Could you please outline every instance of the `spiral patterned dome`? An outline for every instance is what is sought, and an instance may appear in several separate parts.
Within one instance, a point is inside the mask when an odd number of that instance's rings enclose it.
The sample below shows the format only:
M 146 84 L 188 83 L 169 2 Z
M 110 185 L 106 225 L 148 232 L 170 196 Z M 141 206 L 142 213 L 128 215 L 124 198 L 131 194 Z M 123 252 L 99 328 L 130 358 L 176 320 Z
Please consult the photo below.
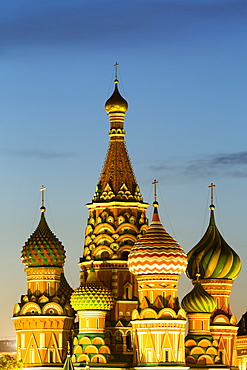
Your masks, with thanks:
M 118 80 L 115 80 L 115 88 L 113 93 L 111 97 L 106 101 L 105 106 L 107 113 L 117 112 L 121 112 L 125 113 L 128 109 L 128 104 L 126 100 L 121 96 L 118 90 Z
M 79 287 L 72 293 L 71 300 L 71 304 L 73 308 L 77 311 L 90 310 L 96 310 L 107 311 L 112 308 L 114 303 L 114 299 L 112 293 L 99 281 L 93 268 L 91 268 L 86 282 Z
M 22 249 L 21 257 L 23 264 L 29 267 L 40 266 L 54 266 L 63 267 L 66 257 L 64 248 L 62 244 L 50 229 L 46 221 L 44 213 L 45 209 L 44 207 L 40 207 L 42 212 L 40 221 L 36 229 L 27 241 Z
M 128 263 L 129 269 L 134 275 L 151 274 L 175 274 L 180 275 L 185 271 L 187 264 L 187 257 L 181 246 L 167 232 L 160 221 L 157 209 L 157 207 L 155 207 L 152 221 L 145 235 L 140 238 L 134 245 L 132 248 L 128 258 Z
M 182 300 L 181 305 L 184 310 L 189 313 L 210 313 L 215 310 L 216 304 L 213 297 L 207 292 L 205 290 L 202 286 L 199 281 L 197 281 L 192 291 L 185 296 Z
M 207 279 L 211 278 L 222 279 L 235 279 L 239 274 L 241 270 L 241 260 L 235 251 L 229 246 L 220 233 L 215 223 L 214 212 L 214 205 L 210 206 L 211 211 L 210 222 L 208 228 L 199 243 L 189 252 L 188 257 L 187 276 L 191 279 L 196 279 L 196 275 L 198 267 L 201 279 Z

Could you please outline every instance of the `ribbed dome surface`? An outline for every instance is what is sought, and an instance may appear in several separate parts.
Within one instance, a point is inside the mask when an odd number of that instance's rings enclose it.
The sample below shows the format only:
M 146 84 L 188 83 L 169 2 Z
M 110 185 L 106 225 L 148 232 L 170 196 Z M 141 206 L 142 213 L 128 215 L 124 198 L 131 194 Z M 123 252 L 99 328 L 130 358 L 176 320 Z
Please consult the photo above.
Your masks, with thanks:
M 181 246 L 177 242 L 176 240 L 171 237 L 163 227 L 158 216 L 157 208 L 155 207 L 152 221 L 146 234 L 137 241 L 132 248 L 128 260 L 129 269 L 134 275 L 151 274 L 181 274 L 185 271 L 187 264 L 187 257 Z
M 199 281 L 197 281 L 192 291 L 186 295 L 183 299 L 181 303 L 182 308 L 187 312 L 190 313 L 210 313 L 215 309 L 216 305 L 213 297 L 207 292 L 205 290 L 201 285 Z
M 121 96 L 118 90 L 118 82 L 119 81 L 115 80 L 115 88 L 113 93 L 111 97 L 107 100 L 105 104 L 105 108 L 108 113 L 115 112 L 121 112 L 125 113 L 128 109 L 128 104 L 126 100 Z
M 63 245 L 53 233 L 50 229 L 47 223 L 44 214 L 42 212 L 40 221 L 36 229 L 25 244 L 22 250 L 21 256 L 23 264 L 30 267 L 33 266 L 54 266 L 63 267 L 65 260 L 65 251 Z
M 215 223 L 214 214 L 213 210 L 211 210 L 210 224 L 204 235 L 200 241 L 188 254 L 188 261 L 187 274 L 190 279 L 196 279 L 196 274 L 199 265 L 200 278 L 203 279 L 209 278 L 234 279 L 239 275 L 241 268 L 241 262 L 239 257 L 233 249 L 229 246 L 220 233 Z
M 87 310 L 101 310 L 106 311 L 111 309 L 113 305 L 114 301 L 112 293 L 99 281 L 95 273 L 94 269 L 91 269 L 86 282 L 79 287 L 72 293 L 71 300 L 71 304 L 74 309 L 78 311 Z

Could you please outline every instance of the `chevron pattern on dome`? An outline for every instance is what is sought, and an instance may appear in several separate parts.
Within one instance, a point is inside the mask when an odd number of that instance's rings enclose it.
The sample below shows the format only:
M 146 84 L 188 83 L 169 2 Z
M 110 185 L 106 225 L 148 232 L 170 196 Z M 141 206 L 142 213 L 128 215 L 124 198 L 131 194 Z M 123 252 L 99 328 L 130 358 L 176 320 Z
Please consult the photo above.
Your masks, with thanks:
M 71 300 L 71 304 L 74 309 L 78 311 L 87 310 L 100 310 L 107 311 L 112 308 L 114 303 L 114 299 L 112 293 L 100 282 L 96 276 L 94 269 L 91 269 L 86 282 L 79 287 L 72 293 Z
M 197 245 L 188 253 L 188 265 L 186 273 L 190 279 L 196 279 L 196 274 L 199 265 L 200 279 L 214 278 L 221 279 L 235 279 L 239 274 L 241 270 L 241 260 L 235 251 L 229 246 L 220 233 L 215 223 L 214 215 L 214 211 L 211 209 L 210 223 L 204 235 Z
M 186 295 L 183 299 L 181 303 L 182 308 L 187 312 L 190 313 L 194 313 L 198 312 L 203 313 L 209 313 L 213 312 L 216 306 L 216 304 L 213 297 L 207 292 L 205 290 L 202 286 L 199 281 L 197 281 L 192 291 Z
M 187 264 L 187 257 L 182 248 L 174 238 L 170 236 L 161 223 L 158 214 L 157 210 L 155 207 L 153 218 L 149 228 L 144 236 L 139 239 L 133 246 L 129 255 L 128 262 L 129 269 L 134 275 L 151 274 L 181 274 L 185 271 Z
M 44 214 L 42 212 L 40 221 L 36 229 L 27 241 L 23 247 L 21 255 L 22 262 L 27 266 L 54 266 L 63 267 L 65 260 L 65 251 L 63 245 L 53 233 L 50 229 L 47 223 Z

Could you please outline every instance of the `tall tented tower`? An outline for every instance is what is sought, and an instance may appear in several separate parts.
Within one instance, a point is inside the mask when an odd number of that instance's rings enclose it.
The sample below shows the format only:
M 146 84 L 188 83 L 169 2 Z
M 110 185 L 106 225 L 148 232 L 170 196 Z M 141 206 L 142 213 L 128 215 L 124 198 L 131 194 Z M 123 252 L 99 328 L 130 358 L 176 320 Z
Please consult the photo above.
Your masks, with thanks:
M 205 291 L 214 298 L 216 305 L 215 309 L 211 311 L 210 333 L 216 342 L 216 346 L 219 353 L 218 365 L 234 368 L 238 367 L 236 346 L 237 324 L 236 318 L 232 313 L 230 307 L 230 295 L 234 279 L 239 275 L 241 268 L 241 262 L 239 257 L 235 251 L 229 246 L 220 233 L 216 225 L 214 213 L 215 207 L 213 203 L 213 184 L 211 184 L 211 195 L 210 216 L 209 225 L 204 235 L 197 245 L 189 252 L 188 259 L 187 276 L 196 284 L 198 274 L 200 277 L 200 282 Z M 212 367 L 212 363 L 208 365 Z
M 109 145 L 105 160 L 92 202 L 86 205 L 89 211 L 88 222 L 85 233 L 85 240 L 83 256 L 80 260 L 81 274 L 81 284 L 86 281 L 89 269 L 93 260 L 95 272 L 98 277 L 113 294 L 115 303 L 106 318 L 106 329 L 107 341 L 113 354 L 122 354 L 122 361 L 131 353 L 131 340 L 130 323 L 132 310 L 137 307 L 137 285 L 134 276 L 129 272 L 127 264 L 128 255 L 133 245 L 137 240 L 147 229 L 146 211 L 148 204 L 144 203 L 134 173 L 126 147 L 125 140 L 124 117 L 129 105 L 120 94 L 118 89 L 117 70 L 113 95 L 105 102 L 105 108 L 110 118 Z
M 133 311 L 132 316 L 134 358 L 133 362 L 135 366 L 152 367 L 152 369 L 159 368 L 159 366 L 166 367 L 170 369 L 186 369 L 184 345 L 186 320 L 186 314 L 184 310 L 180 308 L 178 297 L 178 281 L 181 274 L 185 271 L 187 263 L 187 257 L 181 246 L 166 231 L 160 221 L 157 208 L 158 204 L 155 200 L 153 218 L 147 233 L 136 242 L 130 253 L 128 261 L 130 271 L 136 275 L 138 283 L 139 304 L 138 308 Z
M 17 351 L 17 359 L 23 361 L 25 368 L 48 368 L 56 366 L 63 366 L 67 353 L 67 344 L 71 334 L 71 330 L 74 320 L 74 313 L 70 305 L 70 297 L 73 290 L 66 281 L 63 271 L 65 259 L 65 251 L 63 246 L 50 229 L 46 221 L 45 214 L 46 209 L 44 206 L 44 187 L 42 187 L 42 196 L 41 219 L 36 229 L 25 244 L 22 250 L 22 261 L 26 267 L 25 269 L 27 276 L 27 292 L 21 296 L 20 302 L 15 304 L 12 319 L 14 323 L 16 333 Z

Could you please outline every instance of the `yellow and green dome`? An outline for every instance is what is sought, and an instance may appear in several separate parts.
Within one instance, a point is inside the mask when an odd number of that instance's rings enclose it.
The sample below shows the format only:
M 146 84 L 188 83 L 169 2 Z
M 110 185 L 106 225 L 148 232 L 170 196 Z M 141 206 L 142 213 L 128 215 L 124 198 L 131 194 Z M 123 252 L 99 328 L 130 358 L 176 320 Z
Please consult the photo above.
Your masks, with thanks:
M 109 113 L 120 112 L 125 113 L 128 109 L 128 104 L 126 100 L 121 96 L 118 90 L 118 80 L 115 80 L 115 88 L 113 93 L 111 97 L 107 100 L 105 104 L 105 108 L 108 114 Z
M 186 295 L 183 299 L 181 303 L 182 308 L 187 312 L 190 313 L 210 313 L 215 310 L 216 304 L 213 297 L 207 292 L 205 290 L 202 286 L 199 281 L 197 281 L 192 291 Z
M 65 251 L 63 245 L 53 233 L 50 229 L 46 221 L 44 213 L 46 208 L 41 207 L 41 218 L 39 224 L 34 232 L 27 241 L 24 246 L 22 250 L 21 257 L 23 264 L 29 267 L 42 266 L 55 266 L 62 267 L 65 262 Z
M 220 233 L 215 223 L 214 212 L 214 205 L 210 206 L 211 211 L 210 222 L 208 228 L 200 241 L 188 254 L 188 264 L 186 273 L 189 278 L 195 280 L 198 269 L 199 267 L 200 278 L 203 279 L 235 279 L 239 275 L 241 268 L 241 260 L 235 251 L 229 246 Z
M 99 281 L 93 268 L 91 268 L 90 272 L 86 281 L 86 282 L 79 287 L 72 293 L 71 300 L 71 305 L 76 311 L 95 310 L 107 311 L 111 309 L 114 303 L 114 299 L 112 293 Z

